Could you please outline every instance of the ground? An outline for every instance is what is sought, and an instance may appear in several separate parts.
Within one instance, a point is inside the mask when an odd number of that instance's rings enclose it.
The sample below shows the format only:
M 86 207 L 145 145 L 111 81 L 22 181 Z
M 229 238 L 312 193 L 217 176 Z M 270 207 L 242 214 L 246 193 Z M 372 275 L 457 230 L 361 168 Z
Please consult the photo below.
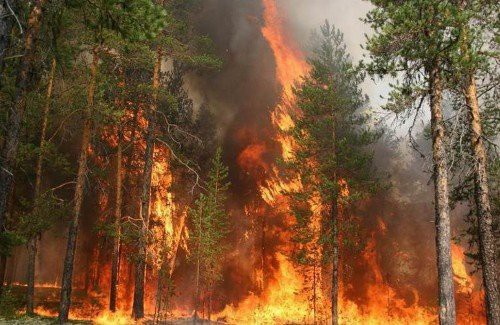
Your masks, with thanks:
M 50 318 L 38 316 L 34 316 L 30 317 L 26 316 L 23 315 L 12 319 L 8 319 L 1 317 L 0 318 L 0 324 L 19 325 L 23 324 L 24 325 L 39 325 L 52 324 L 56 324 L 56 319 L 54 318 Z M 71 322 L 71 324 L 92 324 L 89 322 Z

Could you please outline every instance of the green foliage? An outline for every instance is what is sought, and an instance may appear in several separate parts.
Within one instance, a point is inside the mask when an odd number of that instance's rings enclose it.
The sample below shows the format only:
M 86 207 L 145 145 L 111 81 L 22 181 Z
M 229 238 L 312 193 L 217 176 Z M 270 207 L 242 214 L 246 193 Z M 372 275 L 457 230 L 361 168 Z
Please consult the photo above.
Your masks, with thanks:
M 18 218 L 17 233 L 27 239 L 41 234 L 49 229 L 58 221 L 64 220 L 65 217 L 71 212 L 67 202 L 57 197 L 50 191 L 42 194 L 33 202 L 32 200 L 22 200 L 21 204 L 24 208 L 25 213 L 20 212 Z
M 11 288 L 4 288 L 0 297 L 0 316 L 1 316 L 7 319 L 13 319 L 17 317 L 19 311 L 22 307 L 24 302 L 22 298 L 14 293 Z
M 71 9 L 78 11 L 88 29 L 92 32 L 95 43 L 102 43 L 116 35 L 131 41 L 141 41 L 154 38 L 165 26 L 167 14 L 163 9 L 152 0 L 105 0 L 91 1 L 73 0 L 69 2 Z
M 22 244 L 26 243 L 26 242 L 25 238 L 18 233 L 14 231 L 5 231 L 1 233 L 0 234 L 0 255 L 3 256 L 10 256 L 12 252 L 12 249 Z
M 452 23 L 451 17 L 457 14 L 457 8 L 449 1 L 415 0 L 397 2 L 389 0 L 372 0 L 371 2 L 375 7 L 367 15 L 364 21 L 371 26 L 374 33 L 367 38 L 366 48 L 369 52 L 369 62 L 364 66 L 370 74 L 381 78 L 388 75 L 398 80 L 391 85 L 392 89 L 386 108 L 399 113 L 411 108 L 419 109 L 423 103 L 419 99 L 426 97 L 428 93 L 427 89 L 428 73 L 433 66 L 437 64 L 442 66 L 444 62 L 444 54 L 451 46 L 455 46 L 459 38 L 458 30 L 447 27 Z
M 429 73 L 432 68 L 437 68 L 444 85 L 444 97 L 448 104 L 445 110 L 445 124 L 447 132 L 447 148 L 450 158 L 454 189 L 451 198 L 454 204 L 459 202 L 466 203 L 470 208 L 465 217 L 469 226 L 460 237 L 466 237 L 473 248 L 477 243 L 477 229 L 474 202 L 474 188 L 473 179 L 475 158 L 470 146 L 471 142 L 469 126 L 470 121 L 464 97 L 464 87 L 468 78 L 474 78 L 478 86 L 481 115 L 485 138 L 497 139 L 499 130 L 498 85 L 498 34 L 500 5 L 498 1 L 480 0 L 454 1 L 410 0 L 397 2 L 389 0 L 370 0 L 374 7 L 365 18 L 365 22 L 371 25 L 374 32 L 367 40 L 370 62 L 364 66 L 372 76 L 382 77 L 387 75 L 399 80 L 391 85 L 392 89 L 386 108 L 397 113 L 407 112 L 417 117 L 424 101 L 429 96 Z M 497 164 L 497 155 L 495 146 L 490 146 L 489 153 L 493 165 Z M 495 178 L 494 167 L 490 166 L 490 177 Z M 476 254 L 471 252 L 471 257 L 476 258 Z M 431 133 L 426 130 L 428 139 Z
M 312 70 L 295 91 L 299 111 L 293 118 L 295 125 L 289 132 L 296 144 L 293 158 L 284 162 L 293 175 L 299 175 L 303 186 L 303 190 L 288 192 L 293 202 L 291 209 L 295 217 L 294 240 L 303 248 L 296 251 L 296 261 L 302 264 L 308 264 L 313 258 L 307 244 L 326 245 L 331 241 L 331 206 L 338 204 L 345 207 L 365 197 L 376 189 L 378 184 L 373 172 L 372 164 L 372 154 L 368 146 L 377 140 L 380 134 L 371 130 L 368 125 L 369 117 L 365 112 L 367 100 L 360 89 L 364 76 L 359 67 L 354 66 L 347 51 L 340 32 L 326 22 L 321 28 L 321 35 L 315 35 L 313 54 L 309 61 Z M 324 225 L 318 235 L 311 231 L 312 217 L 319 214 L 323 216 Z M 345 181 L 349 191 L 349 196 L 339 195 L 342 188 L 340 180 Z M 318 211 L 312 202 L 319 197 L 322 204 L 322 211 Z
M 182 64 L 184 68 L 194 70 L 219 70 L 222 66 L 222 60 L 215 55 L 212 39 L 196 31 L 192 22 L 193 16 L 197 11 L 200 0 L 175 0 L 166 2 L 164 6 L 169 18 L 167 27 L 158 38 L 155 43 L 166 51 L 167 55 L 172 57 L 178 63 Z
M 228 168 L 222 163 L 222 153 L 219 147 L 211 163 L 211 167 L 206 181 L 204 185 L 205 189 L 199 196 L 189 213 L 191 222 L 190 245 L 192 253 L 191 259 L 200 264 L 201 273 L 201 281 L 209 288 L 213 287 L 221 278 L 221 270 L 222 266 L 221 259 L 226 248 L 223 243 L 225 238 L 229 231 L 228 215 L 226 210 L 227 192 L 230 185 L 227 180 L 228 176 Z

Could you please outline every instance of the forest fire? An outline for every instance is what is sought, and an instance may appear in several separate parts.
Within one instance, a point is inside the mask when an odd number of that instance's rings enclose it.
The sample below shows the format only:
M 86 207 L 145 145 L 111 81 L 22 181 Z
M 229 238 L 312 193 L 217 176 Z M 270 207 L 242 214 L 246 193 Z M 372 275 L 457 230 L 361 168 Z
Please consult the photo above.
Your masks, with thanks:
M 267 287 L 259 294 L 251 293 L 245 300 L 227 306 L 217 317 L 227 320 L 231 323 L 278 324 L 291 322 L 305 324 L 322 323 L 327 321 L 329 300 L 322 291 L 315 294 L 314 301 L 304 292 L 306 275 L 295 267 L 286 256 L 279 252 L 274 252 L 278 264 Z M 368 283 L 366 295 L 367 299 L 360 303 L 350 298 L 343 288 L 349 284 L 341 283 L 340 296 L 340 313 L 339 320 L 341 324 L 432 324 L 438 321 L 431 307 L 422 306 L 417 289 L 412 287 L 413 297 L 411 304 L 401 297 L 397 291 L 385 282 L 377 255 L 375 231 L 361 255 L 368 268 L 368 272 L 363 280 Z M 293 87 L 308 71 L 308 66 L 300 51 L 296 49 L 286 32 L 283 20 L 275 0 L 263 0 L 264 12 L 264 25 L 261 31 L 273 52 L 276 63 L 276 78 L 282 89 L 281 101 L 271 113 L 272 122 L 276 130 L 276 139 L 280 144 L 282 157 L 285 161 L 294 155 L 294 144 L 292 138 L 284 134 L 294 125 L 290 114 L 295 113 Z M 262 197 L 267 204 L 273 207 L 273 211 L 287 211 L 287 201 L 282 193 L 301 187 L 299 179 L 285 180 L 279 176 L 280 172 L 277 166 L 266 167 L 268 178 L 263 180 L 260 188 Z M 469 292 L 471 278 L 465 268 L 463 250 L 460 246 L 453 245 L 454 266 L 459 292 Z M 259 153 L 266 149 L 259 145 L 249 145 L 239 157 L 239 165 L 244 167 L 248 164 L 259 164 Z M 475 324 L 484 324 L 482 313 L 484 306 L 478 305 L 471 308 L 481 316 L 473 321 L 462 319 L 460 323 Z M 282 250 L 292 249 L 285 229 L 281 229 L 283 242 Z M 379 227 L 377 231 L 382 237 L 386 229 L 385 223 L 379 218 Z M 316 280 L 321 282 L 321 275 L 314 274 Z M 349 196 L 348 189 L 344 186 L 344 195 Z M 313 206 L 322 203 L 312 202 Z M 312 308 L 313 303 L 319 306 Z
M 371 119 L 363 82 L 368 68 L 356 65 L 340 32 L 326 20 L 308 54 L 296 37 L 292 11 L 284 0 L 261 0 L 227 14 L 245 17 L 227 24 L 198 14 L 239 5 L 214 1 L 196 7 L 181 1 L 151 2 L 145 13 L 134 6 L 144 0 L 131 0 L 132 6 L 97 6 L 83 1 L 80 7 L 98 12 L 94 17 L 113 17 L 96 22 L 83 20 L 74 28 L 98 33 L 99 45 L 90 43 L 88 35 L 45 36 L 39 39 L 63 37 L 69 48 L 86 49 L 74 60 L 78 76 L 57 76 L 54 64 L 45 96 L 44 124 L 54 124 L 46 140 L 46 130 L 26 137 L 20 161 L 5 167 L 1 156 L 0 182 L 7 183 L 5 172 L 18 163 L 23 175 L 11 191 L 8 206 L 0 194 L 0 217 L 4 218 L 4 205 L 9 207 L 6 221 L 0 220 L 0 271 L 1 275 L 0 303 L 17 295 L 27 298 L 12 312 L 0 304 L 0 322 L 12 316 L 58 318 L 58 322 L 79 320 L 106 325 L 182 323 L 253 324 L 363 324 L 376 325 L 437 324 L 484 325 L 491 316 L 487 282 L 475 269 L 483 261 L 469 254 L 478 247 L 465 247 L 452 239 L 467 226 L 464 222 L 448 233 L 439 229 L 453 213 L 444 173 L 434 157 L 436 190 L 446 196 L 445 208 L 436 202 L 436 217 L 433 221 L 426 192 L 416 199 L 410 189 L 406 199 L 392 187 L 404 174 L 398 168 L 386 183 L 381 165 L 400 158 L 396 155 L 378 160 L 375 153 L 400 150 L 390 147 Z M 23 80 L 19 97 L 34 92 L 33 100 L 16 102 L 15 108 L 32 104 L 45 86 L 25 87 L 30 80 Z M 447 298 L 453 300 L 453 311 L 443 316 L 443 288 L 448 288 Z M 26 57 L 36 61 L 31 42 L 27 36 Z M 61 171 L 41 168 L 45 160 L 53 160 Z M 42 15 L 44 1 L 34 3 L 33 14 Z M 33 26 L 26 32 L 47 33 L 48 27 Z M 23 171 L 37 158 L 37 173 Z M 37 190 L 31 195 L 31 173 L 36 175 Z M 447 274 L 428 262 L 448 264 Z M 71 97 L 73 91 L 83 94 L 75 106 Z M 421 98 L 434 100 L 438 95 L 429 91 Z M 72 114 L 83 114 L 82 120 L 71 121 Z M 442 284 L 447 275 L 455 289 Z M 61 217 L 53 218 L 55 208 L 62 210 Z M 430 128 L 441 127 L 434 116 Z M 0 131 L 0 148 L 7 143 Z M 45 140 L 55 147 L 44 151 Z M 74 14 L 81 9 L 63 7 Z M 60 107 L 77 107 L 69 113 Z M 79 132 L 60 130 L 75 127 Z M 125 22 L 114 17 L 131 17 Z M 208 25 L 207 35 L 199 33 Z M 237 30 L 226 34 L 225 27 Z M 433 142 L 441 132 L 433 132 Z M 76 90 L 65 89 L 71 83 Z

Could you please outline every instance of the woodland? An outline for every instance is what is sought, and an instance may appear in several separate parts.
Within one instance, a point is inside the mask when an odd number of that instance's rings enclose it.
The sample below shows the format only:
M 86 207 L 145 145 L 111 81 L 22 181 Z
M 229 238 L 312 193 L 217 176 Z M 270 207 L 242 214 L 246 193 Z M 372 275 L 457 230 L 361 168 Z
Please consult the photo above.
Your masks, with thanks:
M 0 0 L 0 324 L 9 324 L 381 324 L 500 324 L 500 109 L 499 2 L 490 0 L 361 0 L 369 9 L 358 14 L 365 29 L 361 60 L 352 51 L 349 32 L 324 16 L 316 27 L 301 34 L 296 26 L 307 18 L 293 11 L 296 0 Z M 366 95 L 372 84 L 383 84 L 387 92 L 376 101 Z

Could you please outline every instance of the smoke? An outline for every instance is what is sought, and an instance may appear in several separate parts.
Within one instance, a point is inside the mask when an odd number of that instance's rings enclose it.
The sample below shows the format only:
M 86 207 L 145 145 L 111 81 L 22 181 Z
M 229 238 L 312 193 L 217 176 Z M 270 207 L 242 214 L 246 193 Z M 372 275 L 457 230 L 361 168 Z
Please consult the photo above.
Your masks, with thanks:
M 259 292 L 266 283 L 255 283 L 255 271 L 261 266 L 264 277 L 271 276 L 277 265 L 272 253 L 281 248 L 281 234 L 275 230 L 286 228 L 278 213 L 263 204 L 259 191 L 259 181 L 270 174 L 269 166 L 274 165 L 279 152 L 269 114 L 280 100 L 280 88 L 276 80 L 276 69 L 272 51 L 261 33 L 263 8 L 260 0 L 205 0 L 197 21 L 198 29 L 213 39 L 216 52 L 225 61 L 221 71 L 203 75 L 191 75 L 186 78 L 190 95 L 198 105 L 205 104 L 215 113 L 221 143 L 224 148 L 224 159 L 230 170 L 231 190 L 229 206 L 233 229 L 226 243 L 230 249 L 225 261 L 224 281 L 217 290 L 217 303 L 237 303 L 246 297 L 249 292 Z M 392 186 L 374 198 L 357 206 L 354 210 L 360 221 L 363 237 L 368 238 L 375 234 L 379 261 L 385 281 L 399 293 L 410 305 L 415 299 L 410 288 L 417 288 L 421 300 L 428 305 L 435 306 L 436 282 L 432 189 L 428 174 L 423 173 L 424 162 L 409 150 L 404 151 L 387 136 L 375 146 L 375 162 L 379 169 L 380 177 Z M 307 55 L 311 31 L 316 29 L 327 19 L 344 33 L 345 41 L 354 61 L 362 60 L 364 52 L 361 46 L 369 29 L 360 19 L 370 8 L 369 2 L 360 0 L 282 0 L 277 3 L 283 13 L 284 23 L 291 36 Z M 56 238 L 45 242 L 41 249 L 39 282 L 57 282 L 64 249 L 66 228 L 60 226 L 43 237 Z M 97 193 L 91 193 L 92 203 L 87 203 L 84 219 L 76 273 L 84 275 L 92 250 L 95 246 L 93 226 L 96 219 Z M 351 271 L 346 280 L 357 285 L 348 288 L 347 294 L 361 304 L 365 301 L 371 266 L 364 264 L 358 253 L 343 256 L 347 268 Z M 193 273 L 186 258 L 183 254 L 179 259 L 180 271 L 174 272 L 174 280 L 180 289 L 175 301 L 183 307 L 188 309 L 193 297 Z M 371 105 L 376 108 L 385 101 L 379 97 L 388 93 L 387 82 L 366 80 L 363 90 L 371 97 Z M 13 272 L 17 281 L 24 281 L 24 268 L 18 267 Z M 385 231 L 380 230 L 380 221 L 387 226 Z M 222 304 L 214 308 L 224 308 Z
M 252 253 L 260 240 L 270 239 L 257 236 L 252 240 L 244 241 L 240 240 L 252 226 L 244 210 L 253 200 L 258 200 L 257 190 L 258 178 L 266 174 L 266 163 L 272 164 L 277 154 L 269 118 L 272 108 L 279 102 L 273 57 L 268 45 L 261 35 L 262 19 L 261 1 L 229 0 L 211 0 L 206 2 L 199 24 L 200 29 L 213 38 L 218 52 L 226 62 L 221 72 L 208 77 L 190 79 L 190 84 L 199 91 L 218 117 L 219 125 L 232 180 L 232 218 L 237 227 L 230 242 L 236 250 L 231 253 L 225 275 L 225 294 L 230 297 L 228 301 L 238 301 L 246 291 L 252 290 L 251 278 L 254 266 Z M 437 276 L 435 266 L 434 225 L 432 186 L 429 174 L 424 172 L 428 166 L 416 153 L 390 136 L 386 136 L 375 147 L 375 161 L 382 180 L 392 186 L 356 209 L 361 221 L 362 236 L 370 236 L 372 232 L 377 232 L 377 249 L 384 277 L 388 284 L 399 290 L 399 294 L 410 304 L 416 301 L 412 289 L 416 287 L 423 304 L 435 306 Z M 283 13 L 284 23 L 290 35 L 304 52 L 308 54 L 311 32 L 328 20 L 344 33 L 346 44 L 354 62 L 364 59 L 365 52 L 361 47 L 371 30 L 361 20 L 370 8 L 369 2 L 361 0 L 278 0 L 279 9 Z M 389 91 L 388 81 L 367 79 L 363 86 L 366 94 L 370 97 L 371 111 L 374 115 L 381 115 L 380 107 Z M 346 259 L 354 271 L 348 281 L 361 283 L 349 292 L 352 296 L 362 300 L 367 283 L 362 284 L 370 270 L 355 256 Z M 255 155 L 254 160 L 246 158 L 247 165 L 237 164 L 240 154 L 250 154 Z M 400 136 L 407 133 L 407 126 L 401 125 L 394 133 Z M 379 219 L 388 227 L 385 232 L 379 232 Z M 384 125 L 389 125 L 394 117 L 385 115 Z M 271 250 L 277 247 L 266 242 L 266 249 Z M 269 211 L 252 211 L 265 216 Z M 259 150 L 263 145 L 268 150 Z

